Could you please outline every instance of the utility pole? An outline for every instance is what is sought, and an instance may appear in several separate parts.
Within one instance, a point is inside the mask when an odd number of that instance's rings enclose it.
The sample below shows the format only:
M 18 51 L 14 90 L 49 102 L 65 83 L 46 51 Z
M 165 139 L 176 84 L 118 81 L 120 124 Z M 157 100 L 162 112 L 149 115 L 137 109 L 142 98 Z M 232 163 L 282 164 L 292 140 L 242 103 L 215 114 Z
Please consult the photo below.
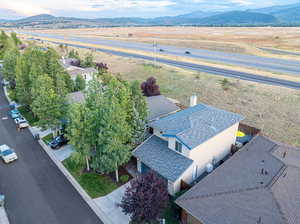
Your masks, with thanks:
M 157 59 L 156 58 L 157 46 L 157 44 L 154 39 L 153 44 L 153 54 L 154 66 L 156 66 Z

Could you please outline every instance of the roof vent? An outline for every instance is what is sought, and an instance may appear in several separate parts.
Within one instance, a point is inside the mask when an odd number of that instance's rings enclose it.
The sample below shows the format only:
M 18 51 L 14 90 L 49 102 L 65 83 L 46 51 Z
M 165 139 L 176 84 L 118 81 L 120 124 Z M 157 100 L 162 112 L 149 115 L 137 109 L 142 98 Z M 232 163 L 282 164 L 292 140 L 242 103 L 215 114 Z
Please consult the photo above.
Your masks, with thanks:
M 213 171 L 214 167 L 211 163 L 208 163 L 206 166 L 206 171 L 207 173 L 211 173 Z

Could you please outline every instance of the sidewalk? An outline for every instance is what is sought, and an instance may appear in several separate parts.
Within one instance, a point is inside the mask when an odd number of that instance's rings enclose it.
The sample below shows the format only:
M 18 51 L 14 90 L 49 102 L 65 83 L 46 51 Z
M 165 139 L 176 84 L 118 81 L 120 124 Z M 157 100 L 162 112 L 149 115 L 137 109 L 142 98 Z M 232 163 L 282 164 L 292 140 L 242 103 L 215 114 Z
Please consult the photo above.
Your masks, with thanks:
M 126 215 L 122 212 L 121 208 L 116 205 L 120 203 L 123 196 L 127 187 L 131 183 L 128 183 L 120 187 L 111 193 L 103 197 L 100 197 L 94 200 L 104 213 L 112 219 L 113 223 L 118 224 L 128 224 L 130 220 L 130 217 Z
M 0 207 L 0 224 L 9 224 L 9 223 L 6 212 L 4 208 L 5 207 Z

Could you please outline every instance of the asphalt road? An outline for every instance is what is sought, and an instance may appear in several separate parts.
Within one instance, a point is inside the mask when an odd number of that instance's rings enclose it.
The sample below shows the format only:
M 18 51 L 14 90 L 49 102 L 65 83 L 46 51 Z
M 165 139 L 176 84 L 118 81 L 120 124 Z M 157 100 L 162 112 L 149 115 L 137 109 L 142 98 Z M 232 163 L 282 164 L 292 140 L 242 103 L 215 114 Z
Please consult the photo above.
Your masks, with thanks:
M 243 54 L 224 52 L 200 49 L 178 47 L 174 46 L 164 45 L 157 45 L 156 48 L 156 55 L 159 57 L 160 54 L 164 54 L 176 56 L 181 56 L 204 60 L 214 62 L 247 67 L 258 69 L 293 75 L 298 76 L 300 75 L 300 61 L 294 60 L 289 60 L 265 57 Z M 129 49 L 147 51 L 153 53 L 155 52 L 153 44 L 146 43 L 130 42 L 97 38 L 92 38 L 73 36 L 66 38 L 65 36 L 53 34 L 46 34 L 35 32 L 18 31 L 16 32 L 30 34 L 36 36 L 54 38 L 62 40 L 78 41 L 84 43 L 97 44 L 114 47 Z M 187 50 L 192 54 L 184 54 Z M 163 52 L 158 51 L 163 48 Z
M 234 78 L 261 83 L 277 86 L 281 86 L 289 88 L 296 89 L 300 90 L 300 83 L 286 80 L 268 77 L 261 75 L 252 74 L 248 73 L 231 70 L 224 69 L 208 66 L 200 65 L 196 64 L 170 60 L 160 58 L 156 58 L 156 61 L 162 63 L 178 67 L 192 70 L 201 72 L 205 72 L 209 74 L 217 75 Z M 152 57 L 136 54 L 127 53 L 116 51 L 98 48 L 96 50 L 120 56 L 126 57 L 130 57 L 147 60 L 153 60 L 154 58 Z M 65 44 L 70 46 L 82 48 L 90 48 L 85 46 L 72 44 Z M 58 42 L 53 42 L 58 44 Z
M 10 118 L 3 120 L 7 115 L 8 111 L 7 102 L 5 98 L 3 90 L 1 86 L 0 91 L 0 145 L 6 144 L 14 149 L 19 157 L 19 160 L 7 165 L 0 161 L 0 192 L 5 194 L 6 198 L 6 206 L 10 224 L 98 224 L 102 223 L 69 182 L 39 145 L 33 138 L 29 130 L 24 130 L 18 133 L 13 122 Z

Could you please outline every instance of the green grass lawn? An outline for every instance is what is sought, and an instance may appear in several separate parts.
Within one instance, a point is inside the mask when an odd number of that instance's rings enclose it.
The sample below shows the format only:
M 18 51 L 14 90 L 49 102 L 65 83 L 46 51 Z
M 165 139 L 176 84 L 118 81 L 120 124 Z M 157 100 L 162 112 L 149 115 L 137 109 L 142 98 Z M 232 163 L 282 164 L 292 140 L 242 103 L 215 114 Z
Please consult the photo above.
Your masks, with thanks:
M 110 193 L 114 190 L 118 188 L 118 186 L 114 183 L 112 181 L 109 177 L 103 176 L 100 175 L 92 172 L 93 173 L 82 173 L 82 167 L 77 166 L 70 158 L 69 158 L 65 160 L 64 159 L 63 164 L 89 195 L 91 198 L 95 198 L 99 197 L 104 196 Z
M 18 106 L 18 109 L 22 115 L 23 116 L 24 116 L 31 126 L 34 126 L 35 124 L 38 120 L 36 117 L 34 117 L 33 113 L 30 111 L 24 106 L 20 106 L 19 108 Z
M 53 140 L 53 134 L 51 133 L 47 135 L 42 138 L 42 140 L 43 140 L 45 144 L 47 144 L 51 141 Z

